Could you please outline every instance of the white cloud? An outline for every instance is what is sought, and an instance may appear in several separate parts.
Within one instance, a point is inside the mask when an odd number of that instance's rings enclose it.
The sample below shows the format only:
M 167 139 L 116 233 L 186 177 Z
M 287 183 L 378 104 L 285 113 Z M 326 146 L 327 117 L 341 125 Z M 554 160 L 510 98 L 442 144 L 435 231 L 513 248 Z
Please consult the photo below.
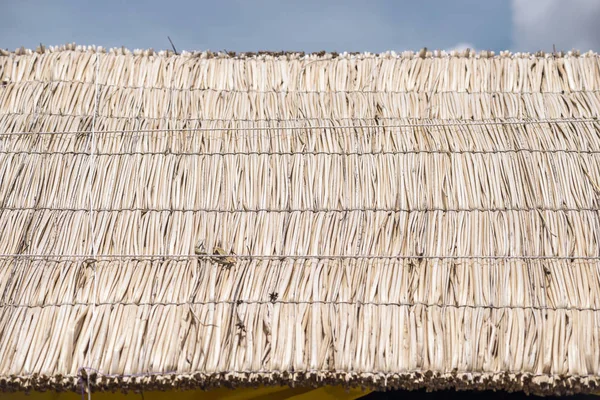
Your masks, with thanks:
M 470 43 L 466 42 L 459 42 L 459 43 L 452 47 L 446 50 L 447 51 L 463 51 L 469 49 L 473 51 L 476 50 L 474 45 Z
M 551 51 L 554 44 L 557 50 L 570 50 L 574 48 L 584 52 L 590 50 L 600 50 L 600 0 L 512 0 L 512 18 L 514 27 L 513 36 L 513 51 L 535 51 L 540 50 Z

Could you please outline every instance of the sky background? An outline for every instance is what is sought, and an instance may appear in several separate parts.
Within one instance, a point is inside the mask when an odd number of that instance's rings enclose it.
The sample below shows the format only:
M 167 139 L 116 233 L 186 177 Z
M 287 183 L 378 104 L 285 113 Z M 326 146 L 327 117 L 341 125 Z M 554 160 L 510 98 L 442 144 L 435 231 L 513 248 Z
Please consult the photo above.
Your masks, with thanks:
M 0 47 L 12 50 L 21 46 L 33 49 L 40 44 L 57 45 L 72 42 L 113 47 L 169 49 L 169 35 L 179 50 L 246 51 L 270 50 L 307 51 L 341 51 L 380 52 L 390 50 L 471 48 L 476 50 L 551 51 L 554 44 L 558 50 L 600 50 L 600 0 L 345 0 L 247 0 L 149 0 L 145 1 L 129 0 L 72 0 L 0 0 L 4 16 L 0 25 Z

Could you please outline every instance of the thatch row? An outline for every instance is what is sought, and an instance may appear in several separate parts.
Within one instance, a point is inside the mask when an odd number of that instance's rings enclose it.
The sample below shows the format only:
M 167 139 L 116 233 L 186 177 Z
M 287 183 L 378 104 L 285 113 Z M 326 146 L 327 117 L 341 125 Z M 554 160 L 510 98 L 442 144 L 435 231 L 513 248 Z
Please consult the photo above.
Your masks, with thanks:
M 178 54 L 183 57 L 206 58 L 226 58 L 245 59 L 250 58 L 262 60 L 275 58 L 286 59 L 308 58 L 329 59 L 354 57 L 367 58 L 395 57 L 409 58 L 455 57 L 470 58 L 492 58 L 496 56 L 495 52 L 487 50 L 476 51 L 469 48 L 462 50 L 429 50 L 425 48 L 418 51 L 405 50 L 401 52 L 391 51 L 375 54 L 367 52 L 363 53 L 357 52 L 329 52 L 321 51 L 310 53 L 302 51 L 269 51 L 247 52 L 223 51 L 189 51 L 183 50 L 180 55 L 175 51 L 168 50 L 140 49 L 131 50 L 123 46 L 108 49 L 101 46 L 92 45 L 88 46 L 69 43 L 61 46 L 46 46 L 41 44 L 34 50 L 23 47 L 17 48 L 13 51 L 5 49 L 0 49 L 0 55 L 5 56 L 13 54 L 18 55 L 31 55 L 69 51 L 76 52 L 86 52 L 116 55 L 153 56 L 170 57 Z M 498 56 L 510 58 L 523 58 L 538 57 L 542 58 L 585 57 L 593 57 L 597 54 L 590 50 L 582 54 L 579 50 L 574 49 L 570 51 L 555 51 L 551 53 L 540 51 L 535 53 L 500 51 Z
M 566 57 L 485 54 L 448 57 L 442 54 L 221 56 L 204 54 L 165 54 L 42 49 L 37 53 L 22 51 L 0 55 L 0 229 L 5 233 L 0 240 L 0 389 L 80 389 L 89 376 L 92 390 L 206 387 L 266 383 L 367 385 L 371 387 L 503 389 L 543 393 L 591 392 L 597 388 L 600 371 L 600 140 L 600 58 L 593 54 Z
M 568 57 L 504 56 L 488 58 L 448 57 L 435 58 L 407 57 L 389 55 L 373 56 L 359 55 L 333 59 L 327 56 L 301 57 L 289 59 L 251 57 L 246 59 L 226 58 L 206 58 L 181 55 L 177 56 L 109 55 L 91 52 L 60 51 L 46 54 L 19 55 L 11 54 L 0 59 L 0 81 L 6 85 L 13 82 L 29 84 L 20 87 L 31 90 L 31 83 L 93 83 L 111 89 L 120 95 L 141 87 L 184 91 L 184 97 L 199 91 L 215 91 L 252 92 L 324 92 L 328 95 L 338 92 L 416 92 L 426 94 L 442 92 L 480 92 L 527 93 L 575 91 L 592 91 L 600 89 L 597 77 L 600 67 L 599 58 L 595 53 L 581 57 Z M 76 105 L 93 107 L 93 102 L 86 101 L 82 92 Z M 78 90 L 84 92 L 85 86 L 78 85 Z M 52 91 L 46 91 L 44 95 L 53 95 Z M 99 62 L 98 76 L 94 75 Z M 100 105 L 108 106 L 111 102 L 104 102 Z M 59 103 L 69 100 L 63 97 Z
M 599 386 L 598 377 L 584 376 L 559 376 L 513 373 L 462 373 L 454 372 L 441 374 L 433 371 L 416 371 L 386 374 L 382 373 L 355 374 L 344 371 L 313 371 L 297 373 L 263 372 L 235 372 L 208 374 L 204 373 L 186 374 L 153 374 L 134 376 L 99 375 L 95 370 L 82 370 L 78 376 L 58 376 L 34 375 L 6 380 L 0 378 L 0 389 L 4 391 L 28 391 L 43 390 L 64 391 L 69 390 L 84 393 L 89 382 L 95 390 L 133 392 L 156 390 L 169 391 L 201 388 L 205 390 L 227 388 L 291 385 L 295 387 L 316 387 L 333 384 L 351 388 L 366 387 L 384 390 L 399 389 L 415 390 L 425 388 L 429 390 L 484 390 L 523 391 L 529 394 L 546 395 L 557 393 L 567 395 L 590 391 Z

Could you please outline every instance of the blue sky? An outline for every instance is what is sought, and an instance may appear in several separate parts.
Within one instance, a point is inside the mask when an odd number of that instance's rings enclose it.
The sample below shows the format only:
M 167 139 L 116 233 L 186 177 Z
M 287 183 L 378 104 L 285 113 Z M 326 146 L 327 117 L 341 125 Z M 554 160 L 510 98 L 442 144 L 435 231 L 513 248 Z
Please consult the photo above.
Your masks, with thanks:
M 40 44 L 55 45 L 71 42 L 116 47 L 165 49 L 170 47 L 167 36 L 171 37 L 179 50 L 248 51 L 266 50 L 331 51 L 360 51 L 379 52 L 388 50 L 464 48 L 523 51 L 551 50 L 553 44 L 559 49 L 600 50 L 600 0 L 359 0 L 247 0 L 218 0 L 208 1 L 178 0 L 118 1 L 114 0 L 78 1 L 56 0 L 0 0 L 5 14 L 0 25 L 0 48 L 13 49 L 22 46 L 33 48 Z

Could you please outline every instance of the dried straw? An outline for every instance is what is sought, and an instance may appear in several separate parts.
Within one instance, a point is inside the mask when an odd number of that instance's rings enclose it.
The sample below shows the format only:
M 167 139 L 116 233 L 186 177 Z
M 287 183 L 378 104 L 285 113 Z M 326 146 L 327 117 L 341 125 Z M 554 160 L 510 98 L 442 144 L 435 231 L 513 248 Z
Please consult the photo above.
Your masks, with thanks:
M 373 55 L 349 55 L 162 53 L 68 47 L 20 51 L 0 55 L 0 229 L 0 386 L 4 390 L 78 389 L 79 380 L 89 378 L 93 389 L 209 387 L 223 385 L 338 383 L 379 387 L 525 390 L 543 394 L 593 391 L 600 383 L 600 134 L 600 59 L 595 53 L 566 55 L 409 53 Z

